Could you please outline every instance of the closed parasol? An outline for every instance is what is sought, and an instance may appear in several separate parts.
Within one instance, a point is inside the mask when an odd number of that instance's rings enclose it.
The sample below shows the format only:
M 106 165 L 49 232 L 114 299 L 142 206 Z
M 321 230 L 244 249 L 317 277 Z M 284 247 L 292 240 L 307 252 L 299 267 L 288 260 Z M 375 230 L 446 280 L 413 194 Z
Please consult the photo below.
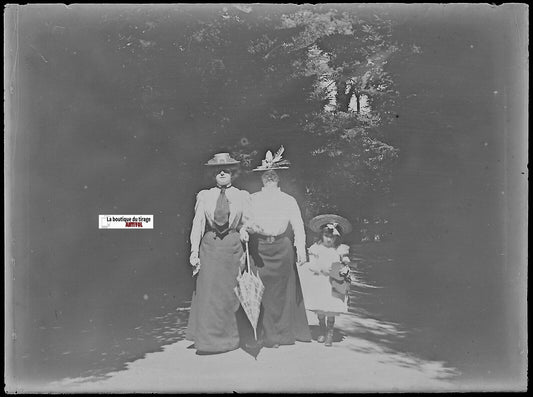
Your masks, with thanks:
M 254 330 L 254 336 L 257 341 L 257 327 L 260 311 L 261 302 L 264 290 L 264 286 L 259 276 L 253 273 L 250 267 L 250 260 L 248 246 L 248 242 L 246 242 L 246 257 L 247 267 L 245 271 L 237 277 L 238 283 L 234 290 L 251 324 Z

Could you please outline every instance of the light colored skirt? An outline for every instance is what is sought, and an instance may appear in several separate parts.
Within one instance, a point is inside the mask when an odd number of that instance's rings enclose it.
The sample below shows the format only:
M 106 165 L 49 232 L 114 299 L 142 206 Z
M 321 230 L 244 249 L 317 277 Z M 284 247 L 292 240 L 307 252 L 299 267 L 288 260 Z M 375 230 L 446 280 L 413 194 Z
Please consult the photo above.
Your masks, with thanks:
M 344 301 L 332 295 L 332 287 L 329 280 L 329 277 L 321 273 L 317 275 L 306 267 L 302 267 L 298 269 L 304 299 L 304 303 L 307 310 L 317 312 L 323 312 L 331 314 L 335 314 L 348 313 L 347 298 Z

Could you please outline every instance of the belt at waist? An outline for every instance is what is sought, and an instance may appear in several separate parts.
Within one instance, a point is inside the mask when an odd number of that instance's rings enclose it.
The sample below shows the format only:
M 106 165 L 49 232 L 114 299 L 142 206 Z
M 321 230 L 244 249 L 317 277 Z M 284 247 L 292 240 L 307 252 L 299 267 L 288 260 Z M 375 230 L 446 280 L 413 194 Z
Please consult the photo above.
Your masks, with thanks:
M 257 239 L 262 242 L 272 243 L 281 239 L 287 236 L 287 234 L 285 231 L 284 233 L 274 236 L 269 236 L 260 234 L 256 234 Z
M 213 227 L 209 225 L 207 225 L 206 230 L 206 232 L 213 232 L 215 233 L 217 237 L 222 238 L 231 233 L 236 233 L 237 231 L 236 229 L 227 227 L 229 226 L 227 224 L 220 228 L 216 227 Z

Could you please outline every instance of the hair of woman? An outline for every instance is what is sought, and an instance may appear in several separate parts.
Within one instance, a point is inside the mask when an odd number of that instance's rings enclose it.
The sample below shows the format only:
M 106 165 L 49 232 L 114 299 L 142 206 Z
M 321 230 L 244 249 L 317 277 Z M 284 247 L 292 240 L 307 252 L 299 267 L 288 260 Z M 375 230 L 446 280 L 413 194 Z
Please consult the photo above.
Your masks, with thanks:
M 277 173 L 273 170 L 268 170 L 264 172 L 261 177 L 263 184 L 265 184 L 269 182 L 279 183 L 279 177 Z

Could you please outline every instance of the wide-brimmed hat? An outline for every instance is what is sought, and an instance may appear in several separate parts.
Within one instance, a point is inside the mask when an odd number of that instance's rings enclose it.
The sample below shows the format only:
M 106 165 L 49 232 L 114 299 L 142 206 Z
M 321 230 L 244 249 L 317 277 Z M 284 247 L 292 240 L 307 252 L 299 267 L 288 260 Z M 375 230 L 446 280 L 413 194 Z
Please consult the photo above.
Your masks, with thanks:
M 313 218 L 309 221 L 309 228 L 313 231 L 317 233 L 321 232 L 324 227 L 328 227 L 333 231 L 334 235 L 336 230 L 340 235 L 349 234 L 352 230 L 352 226 L 348 220 L 340 216 L 333 214 L 323 214 L 317 216 Z
M 273 170 L 288 169 L 290 164 L 289 160 L 283 160 L 282 155 L 284 151 L 284 147 L 282 145 L 278 150 L 274 156 L 270 150 L 266 152 L 265 159 L 262 160 L 262 164 L 251 171 L 264 171 Z
M 213 158 L 211 159 L 206 163 L 203 165 L 210 166 L 219 166 L 236 165 L 240 163 L 240 161 L 236 160 L 231 157 L 229 153 L 216 153 L 218 154 L 214 154 Z

